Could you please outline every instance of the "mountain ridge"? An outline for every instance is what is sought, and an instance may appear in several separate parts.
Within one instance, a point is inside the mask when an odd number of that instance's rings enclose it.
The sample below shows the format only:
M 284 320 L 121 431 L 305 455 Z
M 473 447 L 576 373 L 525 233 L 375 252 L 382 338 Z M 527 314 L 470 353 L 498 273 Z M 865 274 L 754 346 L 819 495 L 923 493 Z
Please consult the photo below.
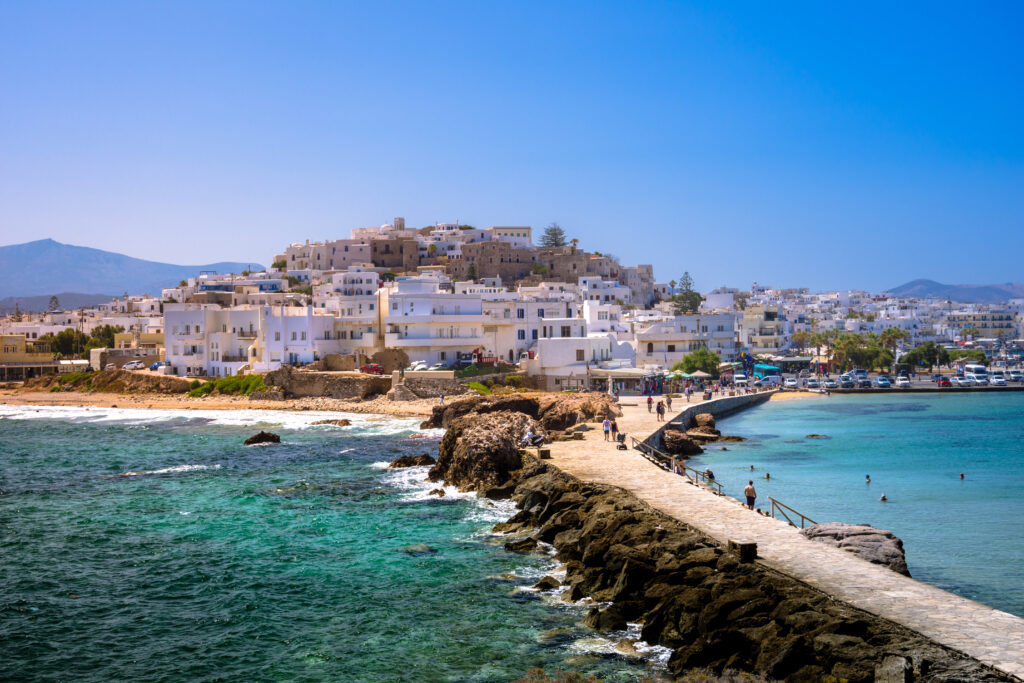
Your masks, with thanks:
M 886 290 L 889 294 L 902 297 L 939 298 L 962 303 L 1001 303 L 1015 297 L 1024 297 L 1024 283 L 1007 283 L 983 285 L 960 284 L 952 285 L 945 284 L 932 280 L 922 278 L 913 280 L 897 287 Z
M 200 265 L 178 265 L 146 260 L 94 248 L 65 244 L 48 238 L 19 244 L 0 246 L 0 297 L 48 296 L 58 292 L 66 292 L 88 294 L 106 292 L 159 296 L 161 288 L 174 286 L 181 280 L 198 275 L 200 270 L 212 270 L 218 272 L 238 272 L 246 268 L 261 269 L 263 265 L 229 261 Z

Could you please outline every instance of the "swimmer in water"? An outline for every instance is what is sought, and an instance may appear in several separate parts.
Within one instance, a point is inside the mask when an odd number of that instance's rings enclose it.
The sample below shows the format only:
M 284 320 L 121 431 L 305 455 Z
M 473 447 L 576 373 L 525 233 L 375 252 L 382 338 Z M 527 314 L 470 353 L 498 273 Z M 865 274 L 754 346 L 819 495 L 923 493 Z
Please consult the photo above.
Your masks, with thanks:
M 959 475 L 959 478 L 962 480 L 966 479 L 965 478 L 965 476 L 963 472 L 962 471 Z
M 887 496 L 883 493 L 879 499 L 879 501 L 883 502 L 887 501 Z
M 771 479 L 770 478 L 770 473 L 766 473 L 765 477 L 763 477 L 767 480 Z
M 866 484 L 870 484 L 871 482 L 871 480 L 870 475 L 866 475 L 865 480 Z

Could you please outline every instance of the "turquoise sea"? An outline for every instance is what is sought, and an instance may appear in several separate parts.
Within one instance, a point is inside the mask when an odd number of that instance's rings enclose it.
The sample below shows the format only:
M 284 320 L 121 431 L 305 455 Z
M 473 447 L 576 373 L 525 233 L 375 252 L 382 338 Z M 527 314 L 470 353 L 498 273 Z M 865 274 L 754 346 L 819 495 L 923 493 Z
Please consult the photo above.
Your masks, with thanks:
M 739 498 L 748 480 L 753 477 L 758 494 L 757 506 L 769 510 L 769 495 L 819 522 L 865 523 L 890 530 L 903 539 L 910 572 L 917 579 L 1017 615 L 1024 617 L 1024 393 L 849 396 L 771 402 L 719 421 L 723 433 L 749 437 L 747 442 L 726 444 L 727 452 L 713 445 L 688 464 L 699 469 L 710 467 L 728 494 Z M 824 434 L 828 439 L 806 439 L 809 434 Z M 884 492 L 888 502 L 878 501 Z
M 418 421 L 316 413 L 185 411 L 1 407 L 0 412 L 0 659 L 4 680 L 145 681 L 277 680 L 298 681 L 509 681 L 536 667 L 588 672 L 613 681 L 635 680 L 663 666 L 668 651 L 638 644 L 642 657 L 618 655 L 615 646 L 638 630 L 600 636 L 578 625 L 585 608 L 528 588 L 555 565 L 548 558 L 508 553 L 488 529 L 511 514 L 510 505 L 489 503 L 451 489 L 443 500 L 429 495 L 424 468 L 388 472 L 383 465 L 400 454 L 435 453 L 440 431 L 412 440 Z M 262 427 L 281 434 L 282 445 L 244 447 L 241 441 Z M 352 427 L 310 426 L 312 420 L 350 416 Z

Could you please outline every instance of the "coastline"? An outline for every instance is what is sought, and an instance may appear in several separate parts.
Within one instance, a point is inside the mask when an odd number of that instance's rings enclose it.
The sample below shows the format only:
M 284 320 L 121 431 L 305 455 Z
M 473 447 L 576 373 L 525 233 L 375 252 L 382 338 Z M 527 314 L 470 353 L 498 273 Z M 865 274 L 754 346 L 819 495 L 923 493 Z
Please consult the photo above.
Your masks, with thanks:
M 210 396 L 199 398 L 190 398 L 186 395 L 148 394 L 117 394 L 93 392 L 28 392 L 16 390 L 2 390 L 0 394 L 0 404 L 28 406 L 123 408 L 165 410 L 260 410 L 340 412 L 402 417 L 425 417 L 430 415 L 434 406 L 439 404 L 439 399 L 420 399 L 412 401 L 394 402 L 381 397 L 370 400 L 348 400 L 325 398 L 307 398 L 276 400 L 254 400 L 241 396 Z

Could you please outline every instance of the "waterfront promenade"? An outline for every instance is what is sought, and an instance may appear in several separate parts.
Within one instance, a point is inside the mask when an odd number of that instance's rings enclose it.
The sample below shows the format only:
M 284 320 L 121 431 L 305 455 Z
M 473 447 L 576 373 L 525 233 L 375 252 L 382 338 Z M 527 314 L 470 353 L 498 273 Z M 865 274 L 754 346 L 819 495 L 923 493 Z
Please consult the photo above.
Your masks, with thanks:
M 905 626 L 942 645 L 965 654 L 1003 672 L 1024 680 L 1024 619 L 1009 614 L 903 576 L 881 566 L 872 564 L 842 550 L 808 540 L 785 522 L 754 513 L 734 499 L 716 495 L 682 477 L 659 468 L 634 449 L 622 451 L 603 439 L 599 424 L 585 434 L 585 440 L 551 443 L 552 462 L 563 470 L 583 480 L 622 487 L 659 510 L 724 544 L 730 540 L 757 542 L 758 562 L 803 582 L 842 602 Z M 643 398 L 623 398 L 623 416 L 618 419 L 619 430 L 642 441 L 663 426 L 648 410 Z M 676 400 L 674 408 L 684 409 L 694 405 Z M 758 501 L 760 507 L 767 509 L 767 499 Z

